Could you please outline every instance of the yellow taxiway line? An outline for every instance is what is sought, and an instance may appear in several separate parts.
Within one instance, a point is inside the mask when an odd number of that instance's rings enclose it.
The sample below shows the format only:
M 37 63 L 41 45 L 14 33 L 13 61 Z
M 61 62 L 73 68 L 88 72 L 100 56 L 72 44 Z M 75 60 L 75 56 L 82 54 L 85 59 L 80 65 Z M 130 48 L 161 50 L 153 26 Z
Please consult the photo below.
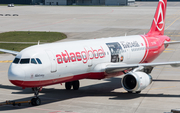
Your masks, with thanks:
M 3 61 L 0 61 L 0 63 L 11 63 L 13 61 L 11 60 L 7 60 Z

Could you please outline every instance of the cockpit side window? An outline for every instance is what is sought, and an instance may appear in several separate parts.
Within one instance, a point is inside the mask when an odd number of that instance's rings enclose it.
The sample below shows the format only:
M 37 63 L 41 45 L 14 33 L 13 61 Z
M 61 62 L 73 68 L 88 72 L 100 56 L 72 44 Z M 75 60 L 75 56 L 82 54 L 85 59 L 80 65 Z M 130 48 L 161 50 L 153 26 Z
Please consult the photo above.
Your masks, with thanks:
M 27 59 L 21 59 L 20 64 L 29 64 L 30 58 L 25 58 Z
M 36 58 L 36 59 L 38 63 L 38 64 L 42 64 L 41 60 L 38 58 Z
M 37 64 L 37 63 L 34 58 L 31 58 L 31 63 L 33 64 Z
M 19 58 L 15 58 L 13 62 L 13 63 L 18 64 L 20 59 Z

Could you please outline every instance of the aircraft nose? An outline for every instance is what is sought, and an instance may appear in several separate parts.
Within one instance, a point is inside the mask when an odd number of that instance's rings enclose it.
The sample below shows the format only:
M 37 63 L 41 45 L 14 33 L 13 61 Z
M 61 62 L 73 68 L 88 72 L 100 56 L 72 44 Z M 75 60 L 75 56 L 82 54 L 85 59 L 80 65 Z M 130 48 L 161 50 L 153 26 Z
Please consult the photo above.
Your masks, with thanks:
M 23 69 L 22 70 L 22 66 L 21 68 L 17 65 L 19 64 L 11 64 L 8 71 L 8 77 L 10 82 L 15 85 L 18 86 L 22 87 L 22 85 L 24 81 L 25 77 L 25 73 Z

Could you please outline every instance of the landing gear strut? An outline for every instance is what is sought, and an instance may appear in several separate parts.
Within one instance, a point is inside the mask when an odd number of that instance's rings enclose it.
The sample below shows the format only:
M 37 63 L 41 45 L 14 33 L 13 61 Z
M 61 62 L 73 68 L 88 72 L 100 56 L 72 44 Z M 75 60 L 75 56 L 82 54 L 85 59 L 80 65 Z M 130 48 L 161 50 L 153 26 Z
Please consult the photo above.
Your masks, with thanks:
M 65 86 L 66 90 L 70 90 L 72 86 L 74 90 L 78 90 L 80 85 L 79 80 L 75 80 L 77 81 L 67 82 L 66 81 Z
M 31 105 L 36 106 L 41 104 L 41 101 L 39 97 L 38 99 L 38 95 L 39 93 L 42 89 L 42 87 L 35 87 L 31 89 L 35 92 L 34 93 L 35 97 L 31 99 Z

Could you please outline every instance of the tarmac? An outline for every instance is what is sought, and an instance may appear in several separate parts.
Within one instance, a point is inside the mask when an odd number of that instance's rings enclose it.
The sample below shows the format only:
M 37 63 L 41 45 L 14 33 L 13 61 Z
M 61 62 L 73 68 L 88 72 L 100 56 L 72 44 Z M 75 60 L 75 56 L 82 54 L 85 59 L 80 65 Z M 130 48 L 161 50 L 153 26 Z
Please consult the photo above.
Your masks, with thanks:
M 128 94 L 122 87 L 120 83 L 122 76 L 101 80 L 87 80 L 89 79 L 80 80 L 81 88 L 77 91 L 72 90 L 68 91 L 64 89 L 64 84 L 60 85 L 60 84 L 44 87 L 39 96 L 43 103 L 39 106 L 32 106 L 26 103 L 21 106 L 4 105 L 0 107 L 0 113 L 29 113 L 33 112 L 44 113 L 160 113 L 169 112 L 173 109 L 180 109 L 180 68 L 173 68 L 169 66 L 160 66 L 154 68 L 151 74 L 154 82 L 139 94 Z M 96 38 L 102 38 L 129 35 L 135 35 L 147 33 L 151 25 L 156 8 L 158 2 L 136 2 L 136 4 L 129 6 L 85 6 L 16 6 L 14 7 L 0 6 L 0 12 L 3 16 L 0 16 L 0 32 L 17 31 L 32 31 L 63 32 L 69 37 L 61 41 L 68 41 L 89 39 Z M 16 101 L 25 101 L 30 100 L 33 96 L 32 90 L 28 88 L 23 90 L 22 88 L 13 85 L 9 82 L 7 74 L 9 66 L 14 58 L 14 56 L 7 54 L 0 54 L 0 103 L 7 100 Z M 180 2 L 168 2 L 166 17 L 166 22 L 165 35 L 170 36 L 172 40 L 180 41 Z M 154 62 L 180 61 L 180 44 L 175 44 L 168 47 Z M 10 14 L 12 16 L 5 16 L 6 14 Z M 13 16 L 13 14 L 18 14 L 18 16 Z

